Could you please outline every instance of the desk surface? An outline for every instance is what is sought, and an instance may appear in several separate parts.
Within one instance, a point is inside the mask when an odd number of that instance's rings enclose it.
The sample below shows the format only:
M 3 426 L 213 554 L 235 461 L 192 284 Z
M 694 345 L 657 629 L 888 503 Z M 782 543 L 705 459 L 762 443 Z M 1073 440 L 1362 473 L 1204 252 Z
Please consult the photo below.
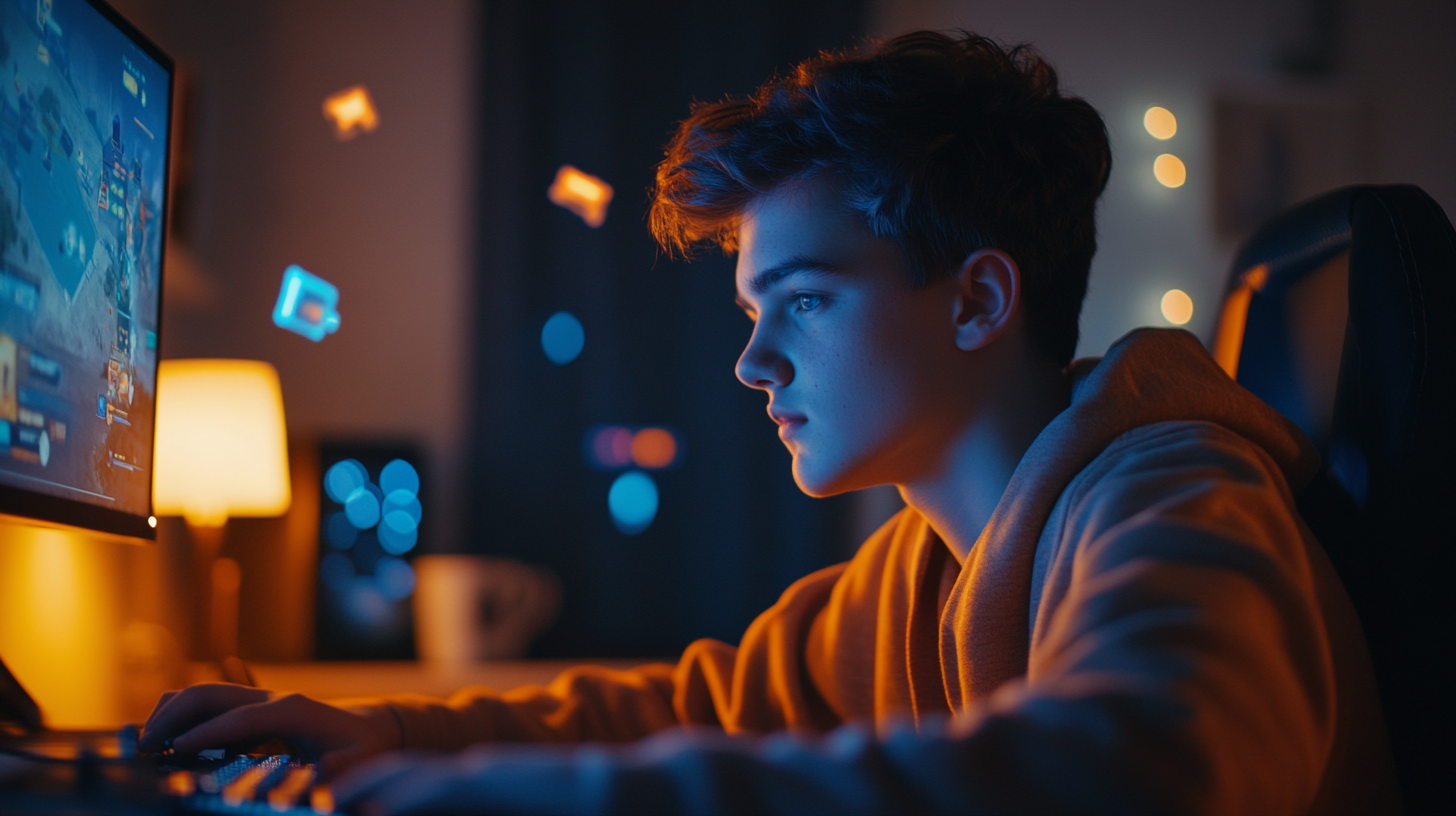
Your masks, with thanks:
M 445 697 L 466 686 L 485 686 L 499 690 L 534 684 L 545 684 L 565 669 L 579 665 L 596 665 L 621 670 L 653 662 L 645 659 L 582 660 L 503 661 L 468 664 L 441 664 L 407 661 L 276 663 L 248 663 L 258 687 L 279 691 L 291 691 L 319 699 L 328 699 L 408 693 Z M 191 664 L 191 681 L 196 682 L 221 679 L 214 665 Z

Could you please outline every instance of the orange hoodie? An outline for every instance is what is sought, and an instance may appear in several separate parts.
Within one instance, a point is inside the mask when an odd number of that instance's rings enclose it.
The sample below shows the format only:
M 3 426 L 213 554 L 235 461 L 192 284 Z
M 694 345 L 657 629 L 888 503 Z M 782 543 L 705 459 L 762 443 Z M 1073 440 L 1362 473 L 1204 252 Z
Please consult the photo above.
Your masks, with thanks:
M 1046 427 L 1023 457 L 991 519 L 958 572 L 952 555 L 921 515 L 907 507 L 867 540 L 853 559 L 798 580 L 751 625 L 737 648 L 709 639 L 691 644 L 676 666 L 657 664 L 622 673 L 587 667 L 567 671 L 547 687 L 464 690 L 447 701 L 402 696 L 383 701 L 400 715 L 408 746 L 446 749 L 500 742 L 627 742 L 671 730 L 635 749 L 514 753 L 498 747 L 470 754 L 460 783 L 481 806 L 515 803 L 589 810 L 650 809 L 1049 811 L 1053 812 L 1370 813 L 1397 811 L 1399 799 L 1370 665 L 1358 623 L 1338 578 L 1295 510 L 1292 496 L 1318 467 L 1318 455 L 1294 426 L 1225 376 L 1191 334 L 1177 330 L 1137 330 L 1102 358 L 1073 364 L 1073 404 Z M 674 727 L 720 726 L 710 733 Z

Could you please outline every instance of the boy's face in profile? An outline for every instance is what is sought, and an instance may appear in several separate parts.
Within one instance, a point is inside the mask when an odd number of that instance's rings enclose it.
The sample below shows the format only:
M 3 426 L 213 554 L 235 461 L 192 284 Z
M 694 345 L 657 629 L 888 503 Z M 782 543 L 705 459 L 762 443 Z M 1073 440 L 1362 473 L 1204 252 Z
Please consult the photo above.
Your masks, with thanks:
M 906 484 L 941 468 L 947 446 L 968 420 L 965 353 L 956 346 L 953 323 L 958 283 L 947 275 L 920 289 L 911 289 L 908 264 L 896 243 L 874 236 L 859 216 L 847 208 L 827 183 L 811 181 L 788 184 L 756 201 L 738 228 L 737 300 L 756 325 L 735 370 L 742 383 L 769 392 L 769 412 L 793 458 L 793 473 L 798 486 L 812 496 L 825 496 L 886 483 Z

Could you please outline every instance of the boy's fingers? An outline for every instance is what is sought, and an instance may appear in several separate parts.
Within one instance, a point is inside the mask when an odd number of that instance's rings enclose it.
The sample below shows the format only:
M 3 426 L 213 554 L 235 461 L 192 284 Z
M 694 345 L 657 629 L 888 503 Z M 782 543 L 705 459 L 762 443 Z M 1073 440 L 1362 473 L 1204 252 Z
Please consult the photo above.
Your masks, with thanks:
M 351 741 L 352 735 L 345 733 L 345 725 L 332 715 L 345 713 L 299 695 L 289 695 L 271 700 L 266 699 L 267 692 L 263 692 L 264 700 L 231 708 L 197 725 L 174 739 L 173 746 L 180 752 L 192 753 L 201 750 L 264 740 L 276 737 L 305 738 L 322 750 Z
M 231 709 L 267 700 L 270 693 L 264 690 L 229 684 L 214 683 L 197 685 L 165 696 L 149 718 L 138 746 L 144 751 L 156 751 L 162 748 L 166 740 Z

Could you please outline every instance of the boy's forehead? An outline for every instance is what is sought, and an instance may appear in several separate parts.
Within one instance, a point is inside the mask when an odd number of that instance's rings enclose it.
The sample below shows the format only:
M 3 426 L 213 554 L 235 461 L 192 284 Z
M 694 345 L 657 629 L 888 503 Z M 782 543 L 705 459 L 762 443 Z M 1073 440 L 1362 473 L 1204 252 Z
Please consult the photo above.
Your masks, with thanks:
M 858 215 L 848 208 L 829 184 L 811 180 L 803 180 L 784 184 L 755 200 L 745 212 L 738 226 L 738 251 L 736 278 L 740 294 L 757 275 L 795 258 L 810 259 L 837 266 L 846 262 L 864 242 L 876 240 Z

